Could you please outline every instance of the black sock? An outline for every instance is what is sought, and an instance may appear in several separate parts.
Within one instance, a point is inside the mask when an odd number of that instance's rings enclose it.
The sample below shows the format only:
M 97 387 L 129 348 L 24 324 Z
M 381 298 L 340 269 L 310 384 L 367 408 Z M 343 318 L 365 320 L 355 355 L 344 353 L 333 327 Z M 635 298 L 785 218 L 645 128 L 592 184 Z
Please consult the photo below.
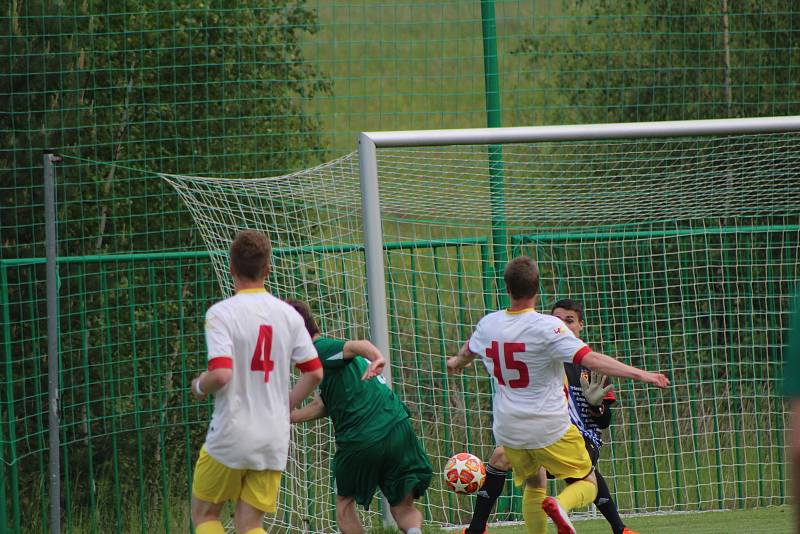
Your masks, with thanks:
M 487 463 L 486 466 L 486 478 L 483 486 L 477 495 L 475 506 L 471 522 L 467 530 L 467 534 L 483 534 L 489 517 L 499 496 L 502 494 L 505 483 L 507 472 L 495 468 Z
M 598 493 L 594 503 L 598 509 L 606 519 L 612 528 L 613 534 L 621 534 L 625 526 L 617 510 L 617 508 L 611 496 L 608 486 L 599 471 L 595 470 L 595 474 L 597 482 Z

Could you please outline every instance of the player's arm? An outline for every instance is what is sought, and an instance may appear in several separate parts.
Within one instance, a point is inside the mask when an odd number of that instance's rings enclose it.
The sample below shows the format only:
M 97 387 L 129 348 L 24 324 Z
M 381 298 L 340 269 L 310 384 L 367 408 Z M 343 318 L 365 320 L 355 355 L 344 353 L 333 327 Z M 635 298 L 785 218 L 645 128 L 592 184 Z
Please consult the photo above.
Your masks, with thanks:
M 223 317 L 216 306 L 212 306 L 206 313 L 205 322 L 205 332 L 208 354 L 208 369 L 192 380 L 191 387 L 194 397 L 198 400 L 202 401 L 209 395 L 217 392 L 222 389 L 231 381 L 233 374 L 233 342 Z
M 197 400 L 203 401 L 208 395 L 216 393 L 227 385 L 231 381 L 233 373 L 231 368 L 217 368 L 204 372 L 192 380 L 191 386 L 193 394 Z
M 292 410 L 314 391 L 321 382 L 323 378 L 323 369 L 319 357 L 315 357 L 302 363 L 295 365 L 301 372 L 301 376 L 290 391 L 289 395 L 290 411 Z
M 599 406 L 591 406 L 589 409 L 589 413 L 592 419 L 601 430 L 609 427 L 611 422 L 612 416 L 611 410 L 612 402 L 608 400 L 604 400 Z
M 304 407 L 292 410 L 290 416 L 291 423 L 300 423 L 315 420 L 327 416 L 327 410 L 320 396 L 317 392 L 312 401 Z
M 293 309 L 289 319 L 292 330 L 294 342 L 291 352 L 291 360 L 297 369 L 301 372 L 301 376 L 289 392 L 289 413 L 316 389 L 323 379 L 323 364 L 318 356 L 317 351 L 306 328 L 302 317 Z
M 382 373 L 386 363 L 386 360 L 378 348 L 368 340 L 351 340 L 346 342 L 343 348 L 343 359 L 348 360 L 358 356 L 362 356 L 370 362 L 369 366 L 362 376 L 362 380 L 368 380 Z
M 469 341 L 466 341 L 459 351 L 457 355 L 447 359 L 447 369 L 449 373 L 455 373 L 459 372 L 464 368 L 470 365 L 478 355 L 471 350 L 469 346 Z
M 625 378 L 629 378 L 654 385 L 660 388 L 666 388 L 670 383 L 669 379 L 664 375 L 660 373 L 652 373 L 627 365 L 601 353 L 590 351 L 584 354 L 578 363 L 593 370 L 597 371 L 605 375 Z

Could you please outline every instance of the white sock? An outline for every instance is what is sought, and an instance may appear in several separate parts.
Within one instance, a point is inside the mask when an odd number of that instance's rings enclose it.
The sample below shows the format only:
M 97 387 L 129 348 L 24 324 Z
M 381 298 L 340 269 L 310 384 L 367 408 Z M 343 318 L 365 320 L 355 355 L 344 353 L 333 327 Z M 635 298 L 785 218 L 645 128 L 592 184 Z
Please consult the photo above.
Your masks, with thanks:
M 406 534 L 422 534 L 422 530 L 420 528 L 414 527 L 412 527 L 407 530 L 406 529 Z

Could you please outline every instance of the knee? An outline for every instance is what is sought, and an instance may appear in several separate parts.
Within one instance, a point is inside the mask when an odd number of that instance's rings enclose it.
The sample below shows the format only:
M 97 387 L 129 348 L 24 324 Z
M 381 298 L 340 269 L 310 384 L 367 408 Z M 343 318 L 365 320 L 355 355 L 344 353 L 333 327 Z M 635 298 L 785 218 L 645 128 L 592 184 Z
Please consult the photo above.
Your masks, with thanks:
M 493 452 L 488 463 L 498 470 L 508 471 L 512 468 L 505 453 L 503 447 L 497 447 Z
M 355 513 L 355 501 L 351 499 L 342 499 L 337 502 L 336 507 L 336 511 L 337 521 L 341 522 L 342 520 L 346 520 L 352 517 Z
M 213 507 L 209 506 L 205 503 L 193 499 L 191 509 L 191 518 L 193 523 L 196 527 L 204 523 L 211 521 L 215 521 L 219 519 L 219 514 Z
M 248 532 L 254 529 L 261 527 L 261 520 L 251 517 L 244 517 L 235 514 L 233 520 L 234 528 L 237 533 L 243 534 Z
M 529 478 L 525 481 L 527 487 L 533 489 L 544 489 L 547 483 L 546 472 L 544 468 L 540 468 L 537 474 Z

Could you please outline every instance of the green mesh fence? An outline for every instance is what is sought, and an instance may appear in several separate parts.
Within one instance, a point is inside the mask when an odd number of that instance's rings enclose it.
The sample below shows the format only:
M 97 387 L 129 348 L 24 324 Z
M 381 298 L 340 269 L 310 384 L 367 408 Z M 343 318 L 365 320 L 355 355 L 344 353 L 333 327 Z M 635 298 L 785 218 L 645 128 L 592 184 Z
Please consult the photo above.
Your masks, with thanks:
M 507 126 L 798 114 L 797 39 L 800 14 L 792 2 L 681 2 L 650 0 L 633 4 L 597 0 L 538 4 L 520 1 L 470 2 L 175 1 L 141 0 L 136 2 L 9 0 L 0 11 L 0 217 L 0 391 L 0 528 L 15 532 L 47 529 L 47 379 L 41 150 L 52 147 L 66 158 L 58 169 L 58 236 L 62 377 L 62 504 L 65 530 L 98 531 L 109 522 L 122 531 L 186 531 L 188 487 L 193 455 L 202 439 L 209 408 L 189 403 L 183 385 L 202 364 L 201 313 L 222 295 L 202 238 L 181 199 L 154 172 L 237 178 L 263 177 L 306 168 L 353 151 L 358 130 L 476 127 L 487 125 L 483 24 L 493 24 L 496 31 L 500 115 L 494 121 Z M 772 449 L 782 426 L 782 407 L 774 397 L 713 389 L 708 395 L 746 395 L 745 411 L 771 414 L 755 434 L 730 433 L 746 454 L 736 459 L 726 441 L 707 445 L 719 458 L 669 456 L 712 493 L 686 496 L 723 507 L 769 505 L 785 499 L 780 455 Z M 727 372 L 774 380 L 786 296 L 797 279 L 796 266 L 741 274 L 746 283 L 727 280 L 739 318 L 715 344 L 737 340 L 735 331 L 758 331 L 767 317 L 777 317 L 769 337 L 749 340 L 772 354 L 769 366 L 749 363 L 735 350 L 726 357 Z M 792 242 L 780 228 L 794 221 L 732 219 L 723 220 L 723 228 L 774 228 L 749 232 L 737 243 L 731 233 L 707 242 L 690 237 L 670 244 L 689 257 L 735 266 L 787 264 Z M 656 489 L 645 475 L 662 467 L 655 461 L 607 469 L 624 489 L 644 500 L 622 500 L 632 510 L 674 505 L 684 480 L 673 479 Z M 394 256 L 409 274 L 438 255 L 441 270 L 482 257 L 491 264 L 491 246 L 440 247 L 434 252 Z M 672 309 L 671 316 L 690 314 L 692 323 L 671 323 L 672 332 L 698 332 L 683 342 L 701 347 L 700 325 L 713 310 Z M 350 286 L 350 301 L 332 300 L 327 316 L 346 301 L 355 309 L 353 332 L 364 332 L 359 286 Z M 491 281 L 475 270 L 464 290 L 481 287 L 485 308 L 493 307 Z M 680 411 L 675 421 L 728 429 L 733 422 L 708 415 L 685 418 Z M 423 330 L 422 318 L 436 312 L 422 306 L 393 315 Z M 646 416 L 621 415 L 620 432 L 647 430 Z M 422 348 L 423 342 L 412 333 L 393 342 Z M 623 324 L 629 317 L 595 315 L 601 324 Z M 421 289 L 437 282 L 420 274 L 408 286 Z M 411 236 L 424 242 L 452 237 L 442 233 Z M 696 379 L 705 384 L 713 371 L 700 365 Z M 482 19 L 482 5 L 494 7 L 495 21 Z M 653 454 L 637 450 L 616 451 L 612 442 L 609 454 Z M 596 309 L 608 308 L 598 287 Z M 707 465 L 736 465 L 733 474 Z M 723 483 L 735 475 L 735 496 Z M 577 238 L 565 236 L 559 246 L 569 248 Z M 676 409 L 699 409 L 700 405 L 676 403 Z M 462 326 L 443 337 L 467 335 Z M 356 253 L 346 266 L 352 270 L 360 262 Z M 558 248 L 549 248 L 558 272 Z M 475 317 L 465 314 L 458 324 L 468 325 Z M 525 241 L 526 251 L 545 246 Z M 566 289 L 582 292 L 587 281 Z M 754 309 L 762 319 L 745 320 Z

